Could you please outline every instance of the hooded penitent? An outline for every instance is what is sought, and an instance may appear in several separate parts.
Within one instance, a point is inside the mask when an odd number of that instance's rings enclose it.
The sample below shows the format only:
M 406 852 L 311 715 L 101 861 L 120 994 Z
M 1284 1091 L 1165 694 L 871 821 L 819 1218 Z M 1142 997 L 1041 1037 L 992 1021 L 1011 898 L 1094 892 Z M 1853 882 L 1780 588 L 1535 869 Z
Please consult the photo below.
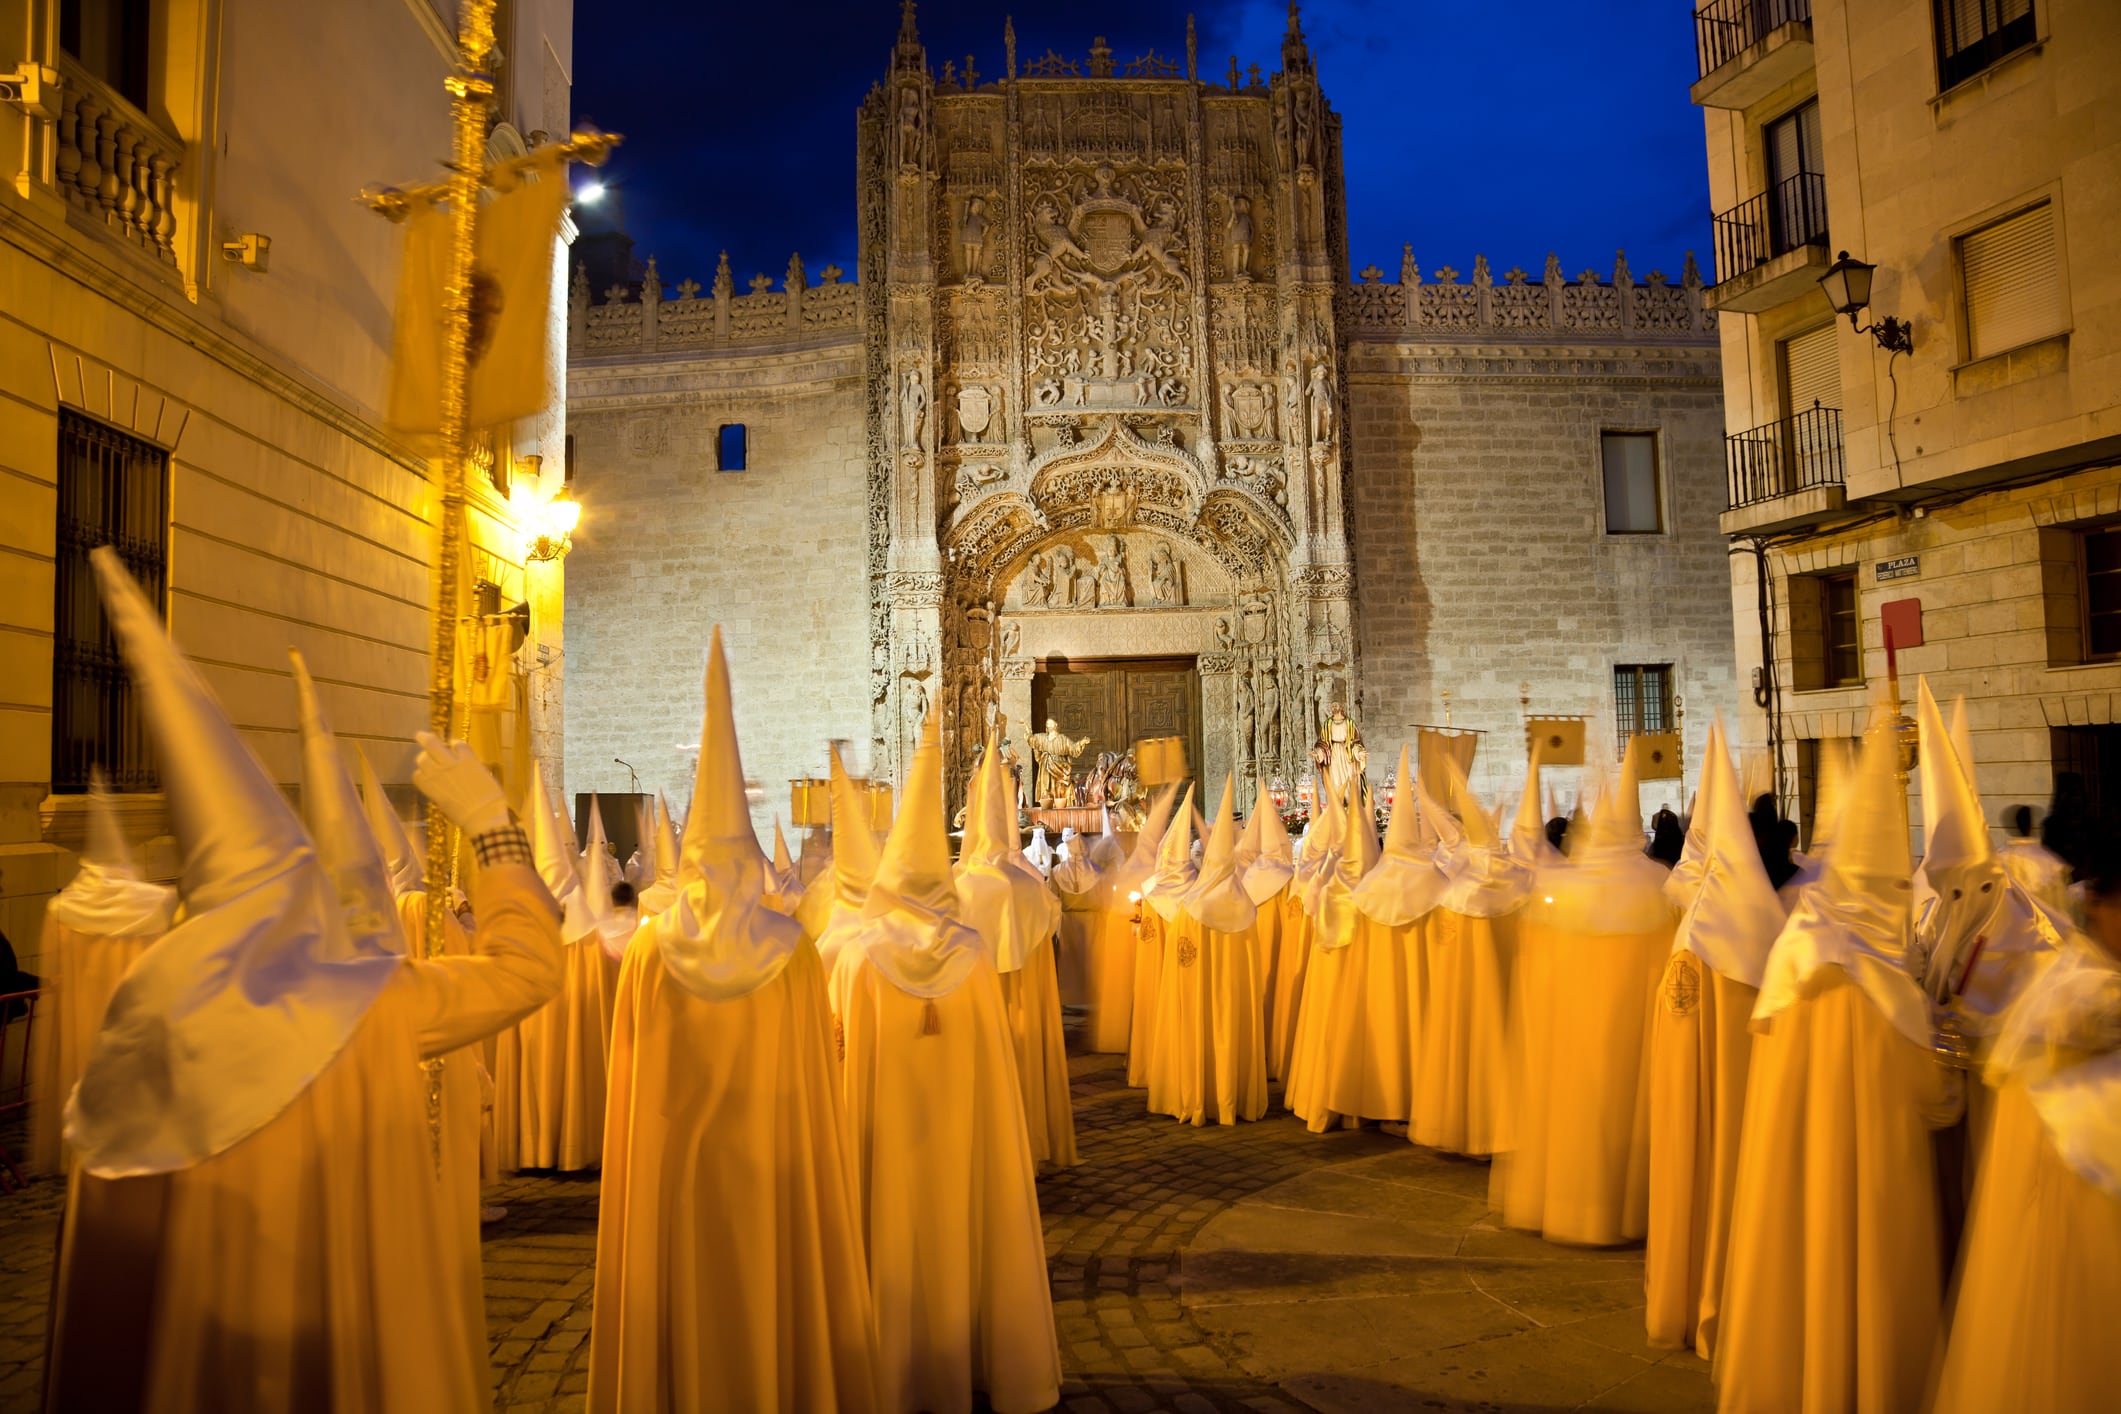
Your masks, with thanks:
M 1736 777 L 1723 744 L 1719 721 L 1711 729 L 1687 849 L 1689 858 L 1699 853 L 1700 881 L 1681 918 L 1674 941 L 1675 949 L 1686 948 L 1719 974 L 1753 988 L 1760 987 L 1772 946 L 1787 914 L 1765 870 Z
M 676 833 L 665 798 L 658 792 L 654 806 L 654 876 L 651 884 L 639 892 L 639 915 L 644 918 L 657 914 L 674 902 L 677 892 L 677 874 L 679 853 Z
M 1042 877 L 1049 876 L 1055 859 L 1053 848 L 1047 837 L 1044 825 L 1034 825 L 1032 843 L 1021 851 L 1024 858 L 1037 869 Z
M 403 961 L 361 949 L 349 932 L 334 888 L 302 826 L 192 668 L 166 637 L 158 615 L 107 546 L 91 556 L 108 617 L 143 702 L 183 863 L 180 886 L 187 917 L 137 961 L 113 997 L 97 1044 L 68 1107 L 66 1138 L 88 1172 L 104 1177 L 170 1172 L 218 1155 L 275 1119 L 332 1062 Z
M 592 916 L 601 946 L 610 958 L 622 959 L 639 921 L 638 911 L 619 908 L 611 896 L 618 870 L 604 835 L 602 820 L 592 805 L 590 837 L 583 856 L 581 893 Z
M 1497 918 L 1524 905 L 1532 884 L 1532 868 L 1514 855 L 1497 834 L 1495 823 L 1475 800 L 1464 773 L 1453 754 L 1443 764 L 1462 834 L 1447 851 L 1441 867 L 1447 883 L 1437 906 L 1468 917 Z
M 1335 877 L 1345 839 L 1346 802 L 1334 797 L 1330 790 L 1322 789 L 1320 799 L 1306 828 L 1302 853 L 1295 869 L 1293 887 L 1298 891 L 1304 911 L 1315 918 L 1319 912 L 1321 897 L 1328 883 Z
M 774 819 L 773 851 L 768 886 L 770 892 L 780 895 L 787 902 L 788 910 L 792 911 L 794 900 L 800 895 L 801 883 L 797 867 L 790 853 L 778 814 Z
M 885 844 L 864 907 L 858 945 L 866 961 L 891 985 L 910 996 L 931 1000 L 948 995 L 965 979 L 984 952 L 980 933 L 959 919 L 959 896 L 954 885 L 942 810 L 939 717 L 933 710 L 925 721 L 899 811 Z
M 1923 876 L 1932 895 L 1916 925 L 1917 951 L 1926 958 L 1924 982 L 1933 1001 L 1954 1000 L 1967 1030 L 1978 1037 L 1992 1034 L 2044 955 L 2054 950 L 2068 920 L 2053 918 L 2010 877 L 1994 847 L 1966 757 L 1963 699 L 1955 704 L 1953 729 L 1945 728 L 1925 677 L 1918 690 L 1919 767 L 1924 817 Z
M 1113 829 L 1109 807 L 1100 807 L 1101 827 L 1099 835 L 1089 847 L 1089 858 L 1100 874 L 1116 883 L 1118 872 L 1126 862 L 1126 853 Z
M 1114 906 L 1130 904 L 1129 894 L 1142 892 L 1155 871 L 1158 849 L 1178 804 L 1179 786 L 1174 782 L 1164 786 L 1149 805 L 1131 851 L 1126 855 L 1123 863 L 1114 873 Z
M 1244 888 L 1256 905 L 1262 905 L 1286 888 L 1295 875 L 1293 847 L 1280 813 L 1263 782 L 1254 806 L 1255 832 L 1254 848 L 1244 874 Z
M 1635 738 L 1630 738 L 1618 775 L 1596 800 L 1587 823 L 1570 831 L 1569 867 L 1554 888 L 1554 924 L 1564 931 L 1582 935 L 1642 933 L 1671 927 L 1674 912 L 1661 891 L 1669 872 L 1646 855 L 1640 803 L 1640 769 Z
M 1144 900 L 1167 922 L 1177 916 L 1186 893 L 1191 889 L 1197 872 L 1191 849 L 1194 812 L 1190 809 L 1192 793 L 1189 785 L 1157 845 L 1155 871 L 1142 890 Z
M 394 891 L 399 897 L 425 889 L 423 862 L 413 847 L 402 820 L 391 806 L 380 782 L 364 751 L 356 749 L 364 813 L 391 880 Z
M 1429 912 L 1442 896 L 1447 882 L 1437 865 L 1438 842 L 1458 831 L 1455 822 L 1441 821 L 1442 809 L 1429 800 L 1411 772 L 1408 748 L 1401 746 L 1394 797 L 1399 804 L 1389 819 L 1380 858 L 1353 888 L 1353 905 L 1371 920 L 1391 929 L 1410 925 Z M 1429 844 L 1422 841 L 1424 830 L 1432 836 Z
M 830 813 L 834 844 L 830 876 L 814 884 L 806 894 L 804 912 L 809 912 L 812 897 L 826 904 L 825 915 L 816 932 L 815 942 L 828 974 L 832 975 L 840 953 L 859 933 L 862 913 L 878 864 L 880 847 L 869 823 L 869 804 L 852 780 L 836 747 L 829 747 Z
M 350 939 L 356 951 L 377 956 L 403 955 L 406 939 L 397 919 L 394 890 L 353 784 L 301 653 L 288 650 L 297 691 L 302 751 L 302 808 L 318 859 L 331 879 L 345 914 Z
M 32 1037 L 36 1049 L 29 1070 L 34 1089 L 30 1117 L 30 1156 L 37 1171 L 59 1173 L 68 1161 L 59 1138 L 66 1101 L 93 1046 L 111 996 L 131 963 L 169 928 L 177 897 L 174 889 L 142 879 L 127 850 L 100 768 L 91 769 L 85 852 L 73 880 L 47 904 L 39 952 L 43 992 Z
M 657 917 L 656 941 L 663 961 L 684 989 L 710 1001 L 741 997 L 777 977 L 802 936 L 794 920 L 766 905 L 764 884 L 766 864 L 751 823 L 735 729 L 728 668 L 718 627 L 710 648 L 705 687 L 705 711 L 693 797 L 680 847 L 677 900 Z
M 522 817 L 539 875 L 563 910 L 561 929 L 562 941 L 571 943 L 587 936 L 596 928 L 598 918 L 582 885 L 580 855 L 558 809 L 546 788 L 539 765 L 533 761 L 529 791 L 525 798 Z
M 1382 859 L 1380 844 L 1375 827 L 1375 818 L 1362 782 L 1354 781 L 1341 817 L 1334 868 L 1325 877 L 1318 896 L 1318 946 L 1330 950 L 1345 946 L 1353 937 L 1361 911 L 1356 902 L 1357 889 Z
M 960 902 L 959 917 L 982 936 L 1001 974 L 1013 974 L 1028 965 L 1058 924 L 1058 903 L 1039 874 L 1017 851 L 1015 819 L 998 756 L 991 744 L 974 776 L 955 883 Z
M 1184 912 L 1213 932 L 1240 933 L 1252 926 L 1257 909 L 1235 871 L 1234 855 L 1237 832 L 1234 816 L 1232 784 L 1226 780 L 1216 818 L 1209 832 L 1197 879 L 1183 901 Z
M 98 938 L 127 938 L 159 935 L 168 929 L 177 899 L 176 890 L 143 879 L 127 848 L 100 767 L 91 770 L 86 847 L 74 879 L 47 905 L 47 917 L 81 934 Z
M 1821 878 L 1800 897 L 1772 950 L 1753 1019 L 1758 1027 L 1798 1000 L 1821 969 L 1836 966 L 1849 975 L 1902 1035 L 1927 1051 L 1934 1040 L 1928 1002 L 1909 972 L 1911 860 L 1903 791 L 1895 776 L 1898 747 L 1890 725 L 1876 725 L 1867 733 L 1847 793 L 1834 814 L 1834 841 Z

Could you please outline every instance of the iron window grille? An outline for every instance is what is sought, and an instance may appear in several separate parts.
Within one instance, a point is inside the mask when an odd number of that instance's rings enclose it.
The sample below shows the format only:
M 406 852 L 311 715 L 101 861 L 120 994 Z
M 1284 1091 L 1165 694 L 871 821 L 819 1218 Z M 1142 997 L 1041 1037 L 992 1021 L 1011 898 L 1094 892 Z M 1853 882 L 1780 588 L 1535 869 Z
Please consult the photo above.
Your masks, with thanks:
M 54 794 L 79 794 L 88 789 L 91 766 L 101 766 L 113 789 L 123 792 L 153 792 L 159 783 L 137 697 L 98 594 L 88 554 L 100 545 L 112 545 L 151 603 L 162 605 L 167 583 L 169 457 L 165 449 L 63 407 L 59 411 L 55 561 L 51 789 Z

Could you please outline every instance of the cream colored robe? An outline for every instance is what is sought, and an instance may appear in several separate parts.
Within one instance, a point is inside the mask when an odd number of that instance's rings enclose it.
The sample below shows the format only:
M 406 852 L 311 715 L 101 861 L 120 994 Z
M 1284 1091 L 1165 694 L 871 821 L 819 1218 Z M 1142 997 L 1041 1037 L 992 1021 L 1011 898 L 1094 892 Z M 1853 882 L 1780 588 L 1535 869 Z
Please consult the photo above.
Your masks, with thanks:
M 998 1414 L 1031 1414 L 1058 1402 L 1061 1371 L 1032 1158 L 1025 1132 L 1014 1055 L 996 972 L 983 954 L 957 988 L 930 1003 L 900 990 L 858 954 L 845 954 L 846 1125 L 857 1167 L 859 1198 L 877 1319 L 881 1407 L 892 1414 L 969 1414 L 980 1391 Z
M 48 913 L 44 922 L 39 955 L 44 969 L 34 1034 L 35 1053 L 29 1066 L 32 1090 L 29 1155 L 34 1172 L 57 1175 L 71 1166 L 72 1156 L 60 1137 L 66 1101 L 79 1079 L 113 993 L 132 962 L 162 935 L 160 930 L 140 936 L 103 937 L 76 931 Z
M 825 1414 L 876 1409 L 875 1331 L 848 1151 L 843 1142 L 824 976 L 813 945 L 802 941 L 775 978 L 738 999 L 709 1001 L 683 988 L 664 964 L 653 923 L 637 932 L 622 964 L 613 1035 L 597 1245 L 589 1404 L 601 1414 L 785 1411 Z
M 1164 946 L 1147 1085 L 1149 1110 L 1199 1125 L 1261 1119 L 1267 1106 L 1266 1055 L 1255 928 L 1229 933 L 1210 929 L 1188 912 L 1163 923 Z
M 460 1051 L 534 1010 L 559 986 L 557 918 L 549 896 L 529 865 L 502 864 L 481 871 L 473 884 L 478 953 L 408 962 L 367 1012 L 343 1050 L 291 1105 L 261 1130 L 215 1157 L 174 1173 L 113 1180 L 74 1174 L 55 1281 L 46 1409 L 215 1414 L 249 1410 L 392 1414 L 402 1410 L 486 1409 L 489 1403 L 486 1331 L 468 1323 L 479 1298 L 461 1291 L 465 1269 L 446 1255 L 453 1240 L 430 1140 L 421 1058 Z

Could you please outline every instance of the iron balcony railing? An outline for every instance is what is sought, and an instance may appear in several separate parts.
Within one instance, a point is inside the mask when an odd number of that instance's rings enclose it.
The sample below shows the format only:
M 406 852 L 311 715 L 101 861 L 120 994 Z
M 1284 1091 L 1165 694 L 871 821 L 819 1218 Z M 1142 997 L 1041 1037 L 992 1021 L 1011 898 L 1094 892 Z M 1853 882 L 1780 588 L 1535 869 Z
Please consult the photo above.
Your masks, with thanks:
M 1811 0 L 1712 0 L 1695 11 L 1698 69 L 1698 77 L 1705 78 L 1784 24 L 1811 21 Z
M 1828 238 L 1826 188 L 1823 174 L 1802 171 L 1761 194 L 1713 218 L 1719 282 L 1727 282 L 1793 250 L 1813 245 L 1824 246 Z
M 1844 460 L 1840 409 L 1817 406 L 1727 438 L 1728 509 L 1736 510 L 1814 488 L 1844 485 Z

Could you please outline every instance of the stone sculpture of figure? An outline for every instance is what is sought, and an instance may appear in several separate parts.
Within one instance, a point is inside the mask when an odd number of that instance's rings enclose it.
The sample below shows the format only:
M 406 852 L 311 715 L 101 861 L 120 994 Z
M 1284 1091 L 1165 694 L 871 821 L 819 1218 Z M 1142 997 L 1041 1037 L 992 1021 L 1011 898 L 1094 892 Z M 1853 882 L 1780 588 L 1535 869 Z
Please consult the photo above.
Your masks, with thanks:
M 1043 608 L 1048 606 L 1053 588 L 1052 567 L 1047 558 L 1042 556 L 1034 556 L 1028 564 L 1021 592 L 1022 605 L 1026 608 Z
M 909 734 L 917 739 L 929 709 L 929 698 L 923 683 L 918 679 L 907 679 L 903 695 Z
M 1021 626 L 1012 621 L 1004 623 L 1001 632 L 1001 650 L 1004 657 L 1015 657 L 1021 646 Z
M 909 87 L 903 91 L 898 120 L 899 144 L 899 158 L 902 168 L 917 169 L 921 162 L 921 108 L 919 95 L 915 89 Z
M 1226 236 L 1229 275 L 1236 279 L 1248 279 L 1254 229 L 1250 198 L 1238 194 L 1233 200 Z
M 1260 706 L 1260 726 L 1257 759 L 1263 762 L 1275 760 L 1280 750 L 1280 728 L 1281 704 L 1276 677 L 1271 670 L 1262 674 L 1258 694 Z
M 1096 571 L 1098 603 L 1100 607 L 1125 607 L 1131 603 L 1131 593 L 1125 557 L 1125 543 L 1119 535 L 1110 535 L 1105 553 L 1100 557 Z
M 1308 394 L 1310 403 L 1312 441 L 1317 444 L 1326 444 L 1333 437 L 1333 406 L 1325 365 L 1322 361 L 1313 364 L 1310 375 Z
M 1070 805 L 1073 797 L 1074 762 L 1087 747 L 1089 738 L 1074 739 L 1061 732 L 1055 719 L 1048 717 L 1043 732 L 1030 735 L 1028 740 L 1036 770 L 1034 781 L 1035 795 L 1041 805 L 1063 807 Z
M 917 366 L 908 370 L 902 395 L 902 449 L 916 450 L 924 447 L 925 416 L 928 399 L 922 370 Z
M 964 274 L 967 280 L 976 282 L 982 279 L 985 268 L 985 238 L 988 222 L 984 214 L 986 199 L 978 194 L 967 198 L 964 217 L 960 225 L 959 237 L 963 261 Z
M 1080 557 L 1071 557 L 1073 567 L 1068 580 L 1072 588 L 1070 603 L 1074 608 L 1096 608 L 1098 601 L 1098 584 L 1095 564 Z
M 1235 709 L 1238 761 L 1241 769 L 1251 758 L 1256 725 L 1256 710 L 1254 694 L 1250 682 L 1241 674 L 1235 678 Z
M 1039 202 L 1033 212 L 1033 233 L 1044 248 L 1034 258 L 1033 268 L 1025 280 L 1025 293 L 1035 293 L 1058 281 L 1058 274 L 1083 260 L 1083 252 L 1073 236 L 1061 222 L 1059 208 L 1050 198 Z
M 1350 782 L 1363 774 L 1367 765 L 1367 753 L 1359 730 L 1349 717 L 1343 704 L 1334 701 L 1329 709 L 1312 750 L 1312 764 L 1338 797 L 1344 798 Z
M 1052 606 L 1059 608 L 1073 607 L 1075 595 L 1075 559 L 1073 550 L 1064 544 L 1053 549 L 1050 557 L 1052 568 Z
M 1160 605 L 1175 605 L 1181 603 L 1182 593 L 1176 561 L 1167 545 L 1158 542 L 1152 553 L 1150 564 L 1150 596 L 1153 603 Z
M 1154 272 L 1183 287 L 1188 283 L 1180 262 L 1170 248 L 1177 239 L 1177 209 L 1175 204 L 1167 199 L 1159 199 L 1152 208 L 1150 224 L 1141 237 L 1137 254 Z

